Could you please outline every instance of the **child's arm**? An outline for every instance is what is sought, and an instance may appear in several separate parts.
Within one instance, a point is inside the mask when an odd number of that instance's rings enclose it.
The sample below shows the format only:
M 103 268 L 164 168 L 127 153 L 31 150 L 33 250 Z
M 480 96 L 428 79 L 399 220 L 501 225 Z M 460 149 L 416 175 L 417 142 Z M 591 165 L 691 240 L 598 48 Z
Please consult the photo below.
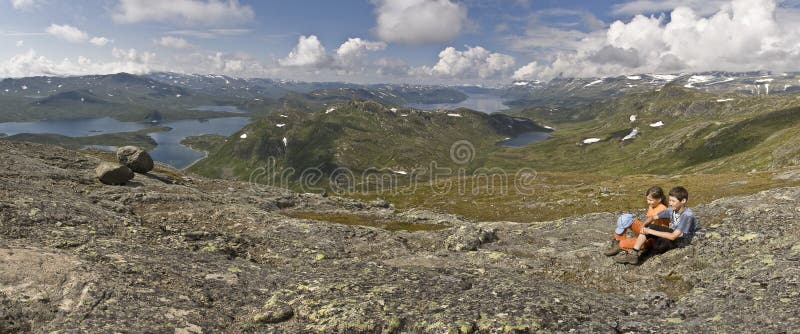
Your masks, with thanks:
M 683 234 L 680 230 L 675 230 L 672 232 L 666 232 L 658 231 L 646 228 L 643 227 L 641 231 L 643 233 L 641 234 L 657 236 L 663 238 L 671 240 L 675 240 Z
M 662 211 L 657 214 L 653 216 L 647 217 L 643 223 L 643 226 L 647 226 L 655 220 L 658 219 L 662 219 L 669 218 L 671 214 L 667 212 L 671 210 L 669 209 L 666 210 Z

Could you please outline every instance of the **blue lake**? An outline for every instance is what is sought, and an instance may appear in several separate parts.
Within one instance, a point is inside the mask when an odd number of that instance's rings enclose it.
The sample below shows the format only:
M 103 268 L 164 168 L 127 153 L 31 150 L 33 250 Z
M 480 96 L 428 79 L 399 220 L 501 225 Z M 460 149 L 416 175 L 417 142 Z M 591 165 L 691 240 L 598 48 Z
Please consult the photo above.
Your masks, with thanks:
M 231 117 L 196 120 L 184 120 L 154 123 L 132 122 L 124 122 L 106 117 L 100 118 L 73 120 L 48 120 L 32 122 L 14 122 L 0 123 L 0 132 L 10 136 L 21 133 L 48 133 L 59 134 L 72 137 L 97 135 L 107 133 L 136 131 L 154 125 L 161 125 L 173 128 L 169 131 L 152 133 L 148 134 L 156 141 L 157 146 L 154 150 L 149 152 L 154 160 L 171 165 L 177 168 L 183 168 L 204 157 L 205 153 L 188 148 L 179 142 L 188 136 L 207 134 L 218 134 L 228 136 L 239 130 L 251 121 L 249 117 Z M 91 147 L 112 150 L 116 147 L 99 145 Z
M 149 152 L 154 160 L 162 162 L 173 166 L 177 168 L 184 168 L 197 160 L 206 157 L 204 152 L 194 150 L 181 144 L 180 141 L 189 136 L 208 134 L 217 134 L 227 136 L 241 129 L 251 121 L 249 117 L 227 117 L 223 118 L 216 118 L 205 120 L 186 120 L 174 121 L 159 123 L 173 129 L 165 132 L 159 132 L 148 134 L 159 144 L 154 150 Z
M 550 137 L 547 132 L 541 132 L 536 131 L 532 132 L 528 132 L 518 135 L 515 137 L 497 143 L 502 146 L 513 147 L 520 147 L 528 145 L 532 143 L 544 140 Z
M 505 101 L 499 96 L 487 94 L 469 94 L 467 99 L 461 102 L 457 103 L 424 104 L 410 104 L 406 106 L 408 107 L 427 110 L 442 109 L 449 109 L 466 108 L 487 113 L 494 113 L 499 111 L 508 109 L 508 107 L 502 103 Z

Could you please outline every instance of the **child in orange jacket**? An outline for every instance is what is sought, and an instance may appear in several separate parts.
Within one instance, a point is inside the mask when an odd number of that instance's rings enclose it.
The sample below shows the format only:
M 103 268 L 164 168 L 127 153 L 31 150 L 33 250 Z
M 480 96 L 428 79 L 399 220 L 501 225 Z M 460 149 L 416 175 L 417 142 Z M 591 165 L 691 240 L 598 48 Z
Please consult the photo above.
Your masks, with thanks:
M 637 237 L 627 237 L 627 230 L 631 230 L 638 236 L 644 223 L 629 213 L 625 213 L 619 217 L 616 228 L 613 235 L 614 239 L 611 242 L 611 247 L 603 253 L 607 256 L 613 256 L 624 250 L 626 251 L 632 249 L 636 243 Z M 667 199 L 662 188 L 657 186 L 653 186 L 647 190 L 645 194 L 648 206 L 647 209 L 646 218 L 657 218 L 658 214 L 666 210 Z M 653 223 L 661 225 L 665 222 L 661 220 L 657 219 Z

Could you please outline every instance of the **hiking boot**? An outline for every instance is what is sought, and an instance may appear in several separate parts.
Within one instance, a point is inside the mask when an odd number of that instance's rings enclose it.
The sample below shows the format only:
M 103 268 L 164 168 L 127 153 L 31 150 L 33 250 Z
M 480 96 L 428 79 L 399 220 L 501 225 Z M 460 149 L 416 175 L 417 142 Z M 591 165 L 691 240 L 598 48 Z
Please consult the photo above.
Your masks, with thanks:
M 619 240 L 614 239 L 611 242 L 610 248 L 606 250 L 603 254 L 606 256 L 613 256 L 618 254 L 622 250 L 619 245 Z
M 627 264 L 631 264 L 635 265 L 639 263 L 640 256 L 640 252 L 638 253 L 629 252 L 625 254 L 617 257 L 616 256 L 615 261 L 618 263 Z

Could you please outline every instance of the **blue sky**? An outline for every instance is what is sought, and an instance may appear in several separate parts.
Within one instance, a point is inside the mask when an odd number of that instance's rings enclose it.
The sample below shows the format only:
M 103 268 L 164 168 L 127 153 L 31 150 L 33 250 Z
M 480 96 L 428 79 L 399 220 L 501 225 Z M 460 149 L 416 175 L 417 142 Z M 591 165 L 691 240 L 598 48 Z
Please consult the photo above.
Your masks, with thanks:
M 129 0 L 61 1 L 53 0 L 0 0 L 0 77 L 126 72 L 171 71 L 191 73 L 214 73 L 248 77 L 268 77 L 297 80 L 375 82 L 404 82 L 501 84 L 516 80 L 547 80 L 557 76 L 605 76 L 652 72 L 672 72 L 718 70 L 795 70 L 800 47 L 797 1 L 751 0 L 695 0 L 557 1 L 513 0 L 343 0 L 339 1 Z

